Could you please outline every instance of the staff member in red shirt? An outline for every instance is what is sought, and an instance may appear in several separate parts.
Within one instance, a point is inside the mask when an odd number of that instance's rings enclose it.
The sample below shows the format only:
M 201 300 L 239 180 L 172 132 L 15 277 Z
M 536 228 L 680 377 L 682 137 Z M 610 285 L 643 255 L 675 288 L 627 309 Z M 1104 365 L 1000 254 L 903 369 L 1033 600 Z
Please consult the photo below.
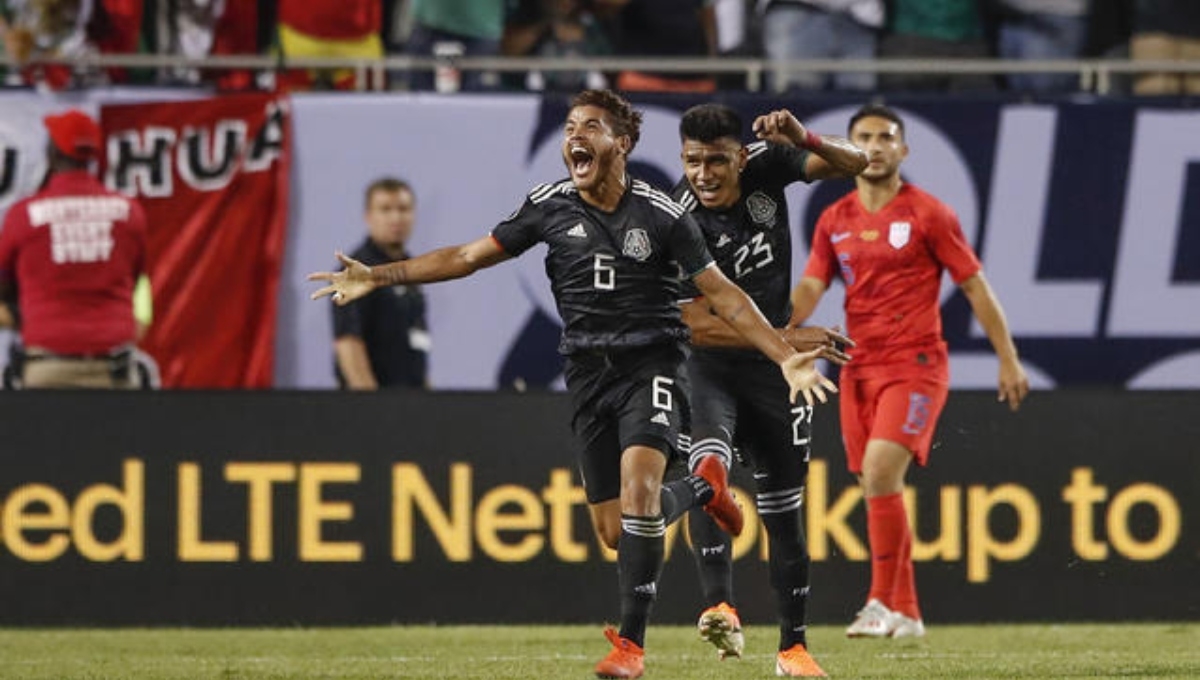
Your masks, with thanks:
M 100 128 L 94 120 L 76 109 L 44 118 L 49 137 L 47 181 L 39 192 L 12 205 L 4 219 L 0 242 L 0 292 L 7 299 L 15 288 L 20 327 L 26 355 L 22 384 L 28 388 L 135 388 L 133 353 L 137 332 L 133 301 L 134 287 L 145 267 L 146 229 L 144 214 L 136 201 L 106 189 L 90 172 L 90 164 L 103 144 Z
M 840 373 L 840 418 L 849 470 L 858 476 L 866 499 L 868 538 L 872 560 L 872 578 L 867 603 L 847 630 L 849 637 L 917 637 L 926 633 L 917 600 L 911 555 L 911 534 L 902 496 L 905 475 L 911 460 L 926 465 L 935 425 L 948 395 L 949 370 L 939 307 L 939 285 L 944 269 L 961 288 L 1000 359 L 999 398 L 1015 410 L 1030 389 L 1002 310 L 952 210 L 931 195 L 902 180 L 899 169 L 908 152 L 902 119 L 888 107 L 871 105 L 859 110 L 850 120 L 850 140 L 868 153 L 869 167 L 855 178 L 857 189 L 825 210 L 818 221 L 804 277 L 793 291 L 793 326 L 807 319 L 836 274 L 844 281 L 847 334 L 857 342 L 854 358 Z

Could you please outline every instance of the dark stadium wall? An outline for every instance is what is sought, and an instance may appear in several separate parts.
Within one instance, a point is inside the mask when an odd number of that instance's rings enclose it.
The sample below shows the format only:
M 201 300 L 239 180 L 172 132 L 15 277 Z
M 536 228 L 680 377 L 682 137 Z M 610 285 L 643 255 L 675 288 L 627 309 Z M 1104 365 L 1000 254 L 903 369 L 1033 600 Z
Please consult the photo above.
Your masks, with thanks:
M 597 622 L 615 619 L 615 567 L 593 538 L 573 462 L 565 396 L 554 393 L 336 394 L 179 392 L 124 394 L 0 393 L 0 422 L 6 435 L 0 483 L 0 625 L 253 625 L 403 623 Z M 1198 506 L 1200 397 L 1196 392 L 1037 392 L 1015 416 L 986 392 L 955 392 L 942 419 L 930 467 L 910 476 L 917 531 L 917 577 L 927 619 L 938 622 L 1196 619 L 1200 612 L 1195 586 Z M 817 410 L 814 456 L 806 500 L 813 567 L 811 617 L 815 623 L 842 623 L 861 602 L 868 573 L 862 500 L 842 462 L 834 404 Z M 753 520 L 735 546 L 737 600 L 747 620 L 767 624 L 773 617 L 761 527 Z M 673 531 L 655 620 L 679 623 L 693 622 L 700 599 L 684 535 Z M 749 489 L 749 473 L 739 468 L 736 483 Z

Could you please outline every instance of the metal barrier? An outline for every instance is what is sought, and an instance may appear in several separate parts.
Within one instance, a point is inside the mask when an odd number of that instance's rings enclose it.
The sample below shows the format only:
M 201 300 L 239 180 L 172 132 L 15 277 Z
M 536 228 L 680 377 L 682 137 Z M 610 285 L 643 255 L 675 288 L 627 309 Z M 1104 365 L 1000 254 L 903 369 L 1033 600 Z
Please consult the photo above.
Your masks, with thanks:
M 757 58 L 631 58 L 621 57 L 552 59 L 517 57 L 463 57 L 452 60 L 453 65 L 460 70 L 517 73 L 535 70 L 546 72 L 645 70 L 663 73 L 702 72 L 713 74 L 743 74 L 746 78 L 746 90 L 757 92 L 765 89 L 763 74 L 816 73 L 851 73 L 870 72 L 878 74 L 920 73 L 934 75 L 1002 75 L 1028 73 L 1076 73 L 1079 78 L 1079 91 L 1103 95 L 1111 94 L 1114 76 L 1156 72 L 1179 74 L 1200 74 L 1200 60 L 1150 60 L 1104 59 L 1066 60 L 948 59 L 807 60 L 773 61 Z M 84 68 L 120 67 L 157 69 L 182 68 L 227 70 L 244 69 L 271 71 L 286 69 L 351 69 L 355 71 L 357 90 L 380 89 L 388 72 L 431 71 L 450 62 L 434 57 L 391 56 L 379 59 L 283 57 L 267 55 L 230 55 L 191 59 L 176 55 L 142 54 L 105 54 L 71 59 L 42 59 L 37 64 L 58 64 Z M 0 55 L 0 65 L 13 65 L 13 60 Z

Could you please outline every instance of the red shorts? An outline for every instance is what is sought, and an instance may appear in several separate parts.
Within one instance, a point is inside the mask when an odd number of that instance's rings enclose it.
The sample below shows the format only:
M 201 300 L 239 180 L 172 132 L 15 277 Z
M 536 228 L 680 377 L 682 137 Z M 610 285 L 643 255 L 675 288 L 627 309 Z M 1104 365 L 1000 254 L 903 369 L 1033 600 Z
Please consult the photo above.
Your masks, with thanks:
M 936 424 L 948 396 L 948 382 L 924 377 L 851 379 L 843 373 L 839 383 L 839 402 L 841 427 L 848 468 L 853 474 L 860 475 L 867 442 L 872 439 L 881 439 L 898 443 L 911 451 L 917 464 L 924 466 L 927 462 Z

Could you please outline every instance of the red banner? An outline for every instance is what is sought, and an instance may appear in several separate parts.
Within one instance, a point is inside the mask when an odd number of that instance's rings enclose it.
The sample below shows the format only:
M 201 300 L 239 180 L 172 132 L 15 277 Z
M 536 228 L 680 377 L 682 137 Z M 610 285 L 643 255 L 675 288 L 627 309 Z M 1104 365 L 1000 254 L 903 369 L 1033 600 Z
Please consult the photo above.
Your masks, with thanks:
M 291 135 L 289 107 L 285 96 L 254 94 L 182 102 L 102 106 L 100 118 L 108 145 L 103 170 L 107 186 L 138 198 L 146 213 L 149 232 L 148 261 L 154 299 L 155 318 L 142 345 L 159 362 L 164 388 L 269 388 L 272 384 L 277 295 L 286 232 Z

